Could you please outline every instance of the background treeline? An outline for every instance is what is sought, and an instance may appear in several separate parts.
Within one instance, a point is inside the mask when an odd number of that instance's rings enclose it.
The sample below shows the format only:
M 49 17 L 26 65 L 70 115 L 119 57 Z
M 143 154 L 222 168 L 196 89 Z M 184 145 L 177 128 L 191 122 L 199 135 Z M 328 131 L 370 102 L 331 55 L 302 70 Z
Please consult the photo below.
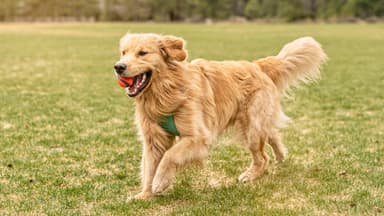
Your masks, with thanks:
M 275 19 L 287 21 L 306 20 L 346 20 L 369 19 L 379 19 L 384 17 L 384 0 L 0 0 L 0 21 L 146 21 L 150 20 L 157 21 L 186 21 L 197 22 L 209 19 L 214 20 L 241 19 L 239 20 L 268 19 Z

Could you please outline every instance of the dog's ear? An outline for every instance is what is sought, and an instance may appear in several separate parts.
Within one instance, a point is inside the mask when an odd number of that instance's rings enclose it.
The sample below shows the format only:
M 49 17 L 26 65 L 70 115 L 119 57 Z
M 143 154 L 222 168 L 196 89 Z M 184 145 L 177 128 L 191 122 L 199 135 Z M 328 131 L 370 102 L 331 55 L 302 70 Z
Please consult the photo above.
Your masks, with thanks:
M 170 58 L 179 61 L 184 61 L 187 57 L 187 50 L 185 50 L 185 41 L 181 38 L 173 36 L 170 36 L 166 35 L 168 36 L 163 36 L 161 37 L 161 41 L 160 48 L 163 54 L 166 59 Z

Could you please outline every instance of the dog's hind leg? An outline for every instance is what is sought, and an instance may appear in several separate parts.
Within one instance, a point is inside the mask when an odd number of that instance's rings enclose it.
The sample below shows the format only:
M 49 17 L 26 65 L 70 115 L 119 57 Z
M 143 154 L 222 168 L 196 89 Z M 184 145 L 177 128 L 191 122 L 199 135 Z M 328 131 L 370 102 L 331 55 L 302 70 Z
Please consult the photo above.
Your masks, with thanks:
M 169 187 L 173 180 L 176 174 L 177 168 L 181 168 L 187 164 L 196 161 L 201 161 L 207 157 L 209 149 L 208 144 L 205 139 L 201 138 L 191 137 L 185 137 L 180 139 L 178 143 L 168 150 L 164 155 L 159 165 L 154 178 L 152 186 L 152 192 L 157 193 L 161 193 Z
M 277 107 L 275 101 L 275 95 L 271 92 L 267 90 L 260 90 L 253 95 L 252 101 L 247 107 L 247 112 L 239 116 L 239 121 L 246 143 L 246 147 L 250 150 L 252 157 L 252 161 L 250 167 L 244 172 L 239 176 L 239 181 L 245 183 L 253 180 L 262 175 L 268 163 L 269 158 L 264 149 L 270 135 L 269 135 L 274 126 L 274 119 Z M 276 150 L 279 150 L 276 142 L 271 143 L 276 147 Z
M 268 134 L 268 142 L 271 146 L 273 150 L 275 157 L 278 162 L 283 162 L 286 157 L 288 153 L 288 151 L 286 147 L 282 142 L 281 137 L 279 133 L 275 128 L 274 130 L 270 130 L 272 131 Z
M 253 180 L 263 174 L 264 171 L 269 159 L 268 155 L 265 153 L 264 149 L 266 141 L 266 136 L 265 136 L 261 133 L 258 132 L 260 131 L 249 131 L 247 135 L 247 139 L 248 141 L 247 146 L 251 153 L 252 157 L 252 161 L 250 167 L 239 176 L 239 181 L 243 183 L 245 183 Z

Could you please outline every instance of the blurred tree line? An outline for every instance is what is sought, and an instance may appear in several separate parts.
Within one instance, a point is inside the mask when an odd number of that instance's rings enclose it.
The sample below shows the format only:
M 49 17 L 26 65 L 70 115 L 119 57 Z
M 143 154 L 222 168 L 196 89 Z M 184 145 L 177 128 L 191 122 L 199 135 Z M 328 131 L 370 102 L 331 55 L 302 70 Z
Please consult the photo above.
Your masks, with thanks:
M 203 21 L 207 19 L 223 20 L 235 17 L 242 17 L 250 20 L 255 19 L 280 19 L 288 21 L 292 21 L 310 19 L 314 20 L 318 19 L 325 20 L 350 19 L 353 18 L 366 19 L 374 17 L 383 18 L 384 12 L 384 0 L 0 0 L 0 21 L 116 21 L 145 21 L 149 20 L 160 21 Z

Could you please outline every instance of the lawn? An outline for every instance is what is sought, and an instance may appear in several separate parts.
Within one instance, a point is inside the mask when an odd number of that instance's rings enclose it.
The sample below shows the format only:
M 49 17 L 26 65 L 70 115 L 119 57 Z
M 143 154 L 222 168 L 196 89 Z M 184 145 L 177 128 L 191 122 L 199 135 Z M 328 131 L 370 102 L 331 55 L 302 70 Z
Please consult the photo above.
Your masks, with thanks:
M 384 214 L 384 24 L 220 24 L 214 25 L 192 24 L 164 24 L 104 23 L 100 24 L 0 24 L 0 215 L 180 215 L 367 215 Z M 126 202 L 126 197 L 140 190 L 139 170 L 141 145 L 137 138 L 134 123 L 134 103 L 116 83 L 113 73 L 113 65 L 118 58 L 118 40 L 126 31 L 137 32 L 152 32 L 182 36 L 187 40 L 190 60 L 199 57 L 218 60 L 231 59 L 245 59 L 250 60 L 274 54 L 286 43 L 298 37 L 311 35 L 321 42 L 330 59 L 323 71 L 322 80 L 318 83 L 295 91 L 294 98 L 284 100 L 285 111 L 294 120 L 287 129 L 283 129 L 284 140 L 289 150 L 289 157 L 283 164 L 276 164 L 272 160 L 265 175 L 251 184 L 240 184 L 236 180 L 241 171 L 250 163 L 250 157 L 230 130 L 213 150 L 203 169 L 190 168 L 179 174 L 172 190 L 150 201 Z

